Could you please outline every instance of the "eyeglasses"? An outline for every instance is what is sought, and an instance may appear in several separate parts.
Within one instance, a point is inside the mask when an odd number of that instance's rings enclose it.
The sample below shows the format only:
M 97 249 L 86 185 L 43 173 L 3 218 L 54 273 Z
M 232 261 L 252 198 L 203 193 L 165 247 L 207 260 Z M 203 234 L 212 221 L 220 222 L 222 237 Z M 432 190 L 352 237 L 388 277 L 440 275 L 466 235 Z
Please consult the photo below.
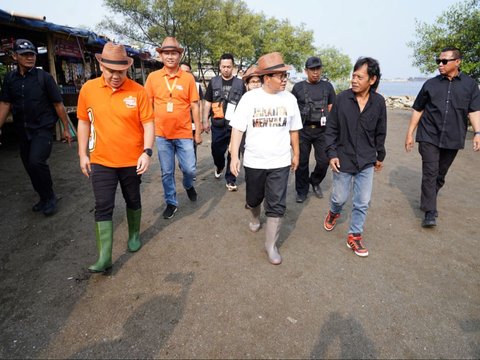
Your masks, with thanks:
M 438 66 L 441 62 L 444 65 L 446 65 L 448 62 L 453 61 L 458 59 L 459 58 L 455 58 L 451 59 L 436 59 L 435 61 Z
M 273 77 L 274 77 L 282 81 L 288 79 L 289 77 L 289 73 L 283 73 L 281 74 L 271 74 L 268 76 Z

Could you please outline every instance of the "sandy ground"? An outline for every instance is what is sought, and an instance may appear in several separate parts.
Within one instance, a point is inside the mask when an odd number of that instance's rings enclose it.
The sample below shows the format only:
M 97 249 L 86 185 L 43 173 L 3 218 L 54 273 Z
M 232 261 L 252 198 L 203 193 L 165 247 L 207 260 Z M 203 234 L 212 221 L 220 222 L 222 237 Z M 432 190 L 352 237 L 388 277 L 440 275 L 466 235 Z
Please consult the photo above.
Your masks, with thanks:
M 480 155 L 471 150 L 471 133 L 452 167 L 440 196 L 438 226 L 433 229 L 422 229 L 419 206 L 421 163 L 418 153 L 404 154 L 403 143 L 410 111 L 390 110 L 385 169 L 375 176 L 373 196 L 364 234 L 370 253 L 368 258 L 357 258 L 345 244 L 350 206 L 335 230 L 328 234 L 321 225 L 328 208 L 328 197 L 319 200 L 311 194 L 304 204 L 295 204 L 294 175 L 290 178 L 287 213 L 281 235 L 283 262 L 280 266 L 269 265 L 263 249 L 264 229 L 253 235 L 248 229 L 248 212 L 243 209 L 245 190 L 242 176 L 238 193 L 228 193 L 223 181 L 214 181 L 209 136 L 199 150 L 197 190 L 199 201 L 191 204 L 178 181 L 179 210 L 172 220 L 164 220 L 161 215 L 164 208 L 158 161 L 155 154 L 152 168 L 143 180 L 142 250 L 132 255 L 126 251 L 127 230 L 124 204 L 119 191 L 114 216 L 114 267 L 108 275 L 91 275 L 84 269 L 96 259 L 93 212 L 93 197 L 89 181 L 80 174 L 75 146 L 71 148 L 61 143 L 55 144 L 50 163 L 57 193 L 61 197 L 58 213 L 49 219 L 30 210 L 36 198 L 21 164 L 15 143 L 4 138 L 0 151 L 0 358 L 373 358 L 480 358 L 480 269 L 479 264 L 480 184 L 478 180 Z M 331 190 L 331 177 L 329 173 L 322 186 L 327 195 Z

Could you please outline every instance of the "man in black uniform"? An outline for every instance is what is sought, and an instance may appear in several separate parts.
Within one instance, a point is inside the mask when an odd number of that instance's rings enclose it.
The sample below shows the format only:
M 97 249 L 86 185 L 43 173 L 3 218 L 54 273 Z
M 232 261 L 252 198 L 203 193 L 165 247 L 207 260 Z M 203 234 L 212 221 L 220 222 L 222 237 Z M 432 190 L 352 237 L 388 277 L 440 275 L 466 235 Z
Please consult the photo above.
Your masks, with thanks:
M 310 183 L 317 198 L 322 198 L 323 196 L 320 184 L 327 173 L 329 161 L 325 152 L 325 144 L 324 135 L 327 117 L 333 105 L 335 98 L 335 91 L 332 85 L 327 81 L 321 80 L 322 70 L 322 63 L 320 58 L 316 57 L 310 57 L 306 62 L 305 67 L 305 71 L 307 75 L 307 80 L 295 84 L 292 90 L 292 94 L 297 98 L 298 105 L 302 116 L 303 128 L 300 132 L 300 161 L 299 166 L 295 173 L 295 185 L 297 194 L 296 201 L 301 204 L 306 200 L 308 193 Z M 314 171 L 309 175 L 309 160 L 312 144 L 314 149 L 316 164 Z
M 437 207 L 437 194 L 444 184 L 446 175 L 457 154 L 458 150 L 464 148 L 468 119 L 474 128 L 473 151 L 480 151 L 480 92 L 477 82 L 460 71 L 461 57 L 460 50 L 454 47 L 447 47 L 442 50 L 437 62 L 440 75 L 428 80 L 419 92 L 413 105 L 413 111 L 405 141 L 405 148 L 407 152 L 411 151 L 414 145 L 413 134 L 417 126 L 416 140 L 419 144 L 419 150 L 422 160 L 421 210 L 425 211 L 425 216 L 421 226 L 428 228 L 436 227 Z
M 216 168 L 214 173 L 215 179 L 220 179 L 222 172 L 225 169 L 225 174 L 226 186 L 229 191 L 237 191 L 236 178 L 231 172 L 230 167 L 231 157 L 229 151 L 227 155 L 227 162 L 226 169 L 225 166 L 225 154 L 227 151 L 231 136 L 231 127 L 229 123 L 230 118 L 241 97 L 246 91 L 243 81 L 233 75 L 234 59 L 232 54 L 223 54 L 220 59 L 219 65 L 220 75 L 212 78 L 207 88 L 205 96 L 205 102 L 203 118 L 203 128 L 205 132 L 212 131 L 212 138 L 211 149 L 214 162 Z M 211 125 L 209 120 L 211 117 Z
M 56 211 L 57 199 L 54 192 L 50 171 L 47 161 L 52 151 L 53 131 L 56 122 L 59 117 L 64 125 L 64 137 L 70 145 L 71 139 L 68 123 L 68 118 L 59 89 L 52 76 L 48 73 L 35 67 L 37 53 L 36 48 L 29 40 L 17 39 L 13 48 L 13 57 L 17 64 L 17 70 L 9 73 L 5 76 L 0 97 L 0 129 L 11 109 L 14 123 L 20 142 L 20 153 L 23 164 L 30 178 L 34 189 L 40 195 L 40 200 L 31 208 L 35 212 L 42 211 L 45 216 L 51 215 Z

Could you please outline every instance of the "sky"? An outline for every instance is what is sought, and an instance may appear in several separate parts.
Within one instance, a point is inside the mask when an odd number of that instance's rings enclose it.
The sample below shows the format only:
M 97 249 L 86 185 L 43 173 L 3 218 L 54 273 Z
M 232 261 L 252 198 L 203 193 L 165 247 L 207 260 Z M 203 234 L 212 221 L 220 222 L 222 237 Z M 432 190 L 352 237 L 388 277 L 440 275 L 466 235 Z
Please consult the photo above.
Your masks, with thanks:
M 415 39 L 415 19 L 432 25 L 438 16 L 458 1 L 452 0 L 370 0 L 366 1 L 346 0 L 244 0 L 252 11 L 264 13 L 268 17 L 274 17 L 278 19 L 288 19 L 292 25 L 298 26 L 304 23 L 305 29 L 314 31 L 315 46 L 333 46 L 350 57 L 353 63 L 359 56 L 370 56 L 379 60 L 383 78 L 388 79 L 424 76 L 418 69 L 412 66 L 412 49 L 405 44 Z M 103 5 L 103 0 L 0 0 L 0 9 L 6 11 L 46 17 L 46 21 L 74 27 L 87 27 L 93 29 L 109 12 Z

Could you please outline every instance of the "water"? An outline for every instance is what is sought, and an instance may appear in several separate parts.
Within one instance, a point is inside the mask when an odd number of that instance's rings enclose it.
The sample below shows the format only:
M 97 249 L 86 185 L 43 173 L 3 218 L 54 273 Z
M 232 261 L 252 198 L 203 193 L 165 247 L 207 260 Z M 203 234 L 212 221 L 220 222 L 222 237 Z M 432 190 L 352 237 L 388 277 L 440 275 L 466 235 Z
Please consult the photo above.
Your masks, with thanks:
M 385 96 L 411 96 L 416 97 L 421 88 L 425 81 L 402 81 L 396 82 L 384 81 L 380 81 L 378 92 Z

